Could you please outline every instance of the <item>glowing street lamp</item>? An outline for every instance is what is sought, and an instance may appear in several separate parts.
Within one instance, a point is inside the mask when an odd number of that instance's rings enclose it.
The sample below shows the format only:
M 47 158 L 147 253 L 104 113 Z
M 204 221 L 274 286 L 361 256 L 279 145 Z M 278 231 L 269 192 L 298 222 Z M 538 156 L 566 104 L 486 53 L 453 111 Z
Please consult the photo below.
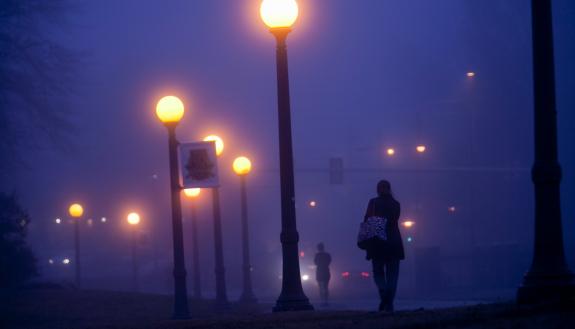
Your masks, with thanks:
M 75 204 L 70 205 L 68 210 L 69 214 L 73 219 L 74 229 L 74 237 L 75 259 L 74 257 L 75 265 L 75 283 L 78 289 L 82 288 L 81 287 L 81 272 L 80 249 L 80 234 L 79 229 L 80 225 L 79 221 L 84 212 L 83 206 L 78 203 L 73 203 Z
M 193 285 L 194 298 L 198 299 L 202 298 L 201 285 L 199 255 L 199 248 L 198 233 L 197 222 L 198 220 L 196 203 L 195 199 L 199 197 L 201 190 L 200 188 L 190 188 L 188 189 L 184 189 L 184 194 L 190 201 L 191 207 L 192 247 L 193 247 L 192 254 Z
M 466 76 L 470 78 L 471 78 L 475 77 L 476 73 L 472 71 L 470 71 L 466 73 Z
M 395 149 L 393 148 L 387 148 L 386 152 L 388 156 L 394 156 L 395 154 Z
M 135 212 L 132 212 L 127 215 L 126 219 L 128 223 L 131 227 L 131 238 L 132 260 L 132 279 L 133 291 L 136 292 L 139 290 L 138 277 L 138 270 L 139 270 L 137 254 L 137 227 L 141 219 L 139 214 Z
M 242 156 L 235 159 L 233 163 L 233 171 L 239 176 L 240 180 L 241 217 L 242 225 L 242 239 L 243 271 L 243 291 L 240 297 L 240 302 L 247 303 L 255 303 L 256 299 L 252 289 L 250 256 L 249 247 L 248 211 L 247 201 L 246 180 L 247 175 L 250 173 L 252 165 L 250 160 L 246 157 Z
M 416 147 L 416 151 L 419 153 L 424 153 L 426 150 L 426 146 L 424 145 L 419 145 Z
M 178 156 L 177 152 L 178 144 L 175 131 L 178 124 L 184 114 L 184 105 L 180 99 L 174 96 L 165 96 L 157 102 L 156 111 L 156 115 L 168 130 L 169 163 L 170 167 L 170 183 L 172 218 L 173 244 L 174 269 L 173 273 L 174 277 L 174 318 L 189 318 L 189 314 L 186 283 L 186 274 L 184 258 L 183 230 L 180 194 Z
M 209 135 L 204 138 L 203 141 L 211 141 L 215 142 L 216 150 L 216 155 L 219 156 L 223 153 L 224 147 L 224 143 L 222 139 L 219 136 L 215 135 Z
M 411 220 L 407 220 L 403 222 L 402 221 L 401 225 L 406 228 L 410 228 L 414 226 L 415 224 L 415 222 Z
M 263 0 L 260 9 L 260 16 L 275 37 L 277 42 L 276 55 L 278 107 L 279 133 L 279 147 L 282 223 L 281 241 L 283 262 L 282 271 L 282 290 L 273 311 L 313 310 L 313 308 L 303 291 L 298 258 L 298 234 L 296 224 L 294 174 L 292 142 L 288 66 L 286 39 L 299 14 L 298 6 L 296 0 Z
M 216 308 L 221 311 L 229 309 L 229 303 L 227 298 L 223 249 L 222 227 L 221 220 L 220 201 L 219 188 L 215 186 L 212 190 L 213 218 L 214 228 L 214 240 L 215 262 L 216 295 Z M 202 139 L 205 141 L 211 141 L 215 142 L 216 150 L 216 155 L 219 156 L 223 153 L 224 143 L 222 139 L 216 135 L 209 135 Z

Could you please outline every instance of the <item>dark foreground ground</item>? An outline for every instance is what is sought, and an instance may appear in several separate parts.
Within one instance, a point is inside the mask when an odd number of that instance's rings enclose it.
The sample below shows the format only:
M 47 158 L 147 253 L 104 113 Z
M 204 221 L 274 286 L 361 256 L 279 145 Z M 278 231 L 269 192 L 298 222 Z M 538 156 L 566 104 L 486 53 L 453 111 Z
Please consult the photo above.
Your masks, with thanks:
M 0 328 L 6 329 L 13 328 L 63 328 L 67 329 L 82 328 L 221 328 L 260 329 L 291 328 L 296 329 L 327 328 L 331 329 L 346 328 L 362 329 L 385 328 L 575 328 L 575 303 L 561 306 L 555 305 L 545 305 L 534 307 L 518 307 L 513 304 L 489 304 L 445 309 L 401 311 L 392 315 L 361 311 L 328 311 L 284 313 L 274 314 L 268 313 L 271 305 L 246 308 L 233 303 L 231 310 L 225 314 L 217 314 L 213 312 L 213 304 L 209 301 L 191 301 L 190 308 L 193 312 L 193 318 L 188 320 L 169 320 L 172 306 L 170 297 L 153 295 L 95 291 L 84 291 L 53 290 L 49 291 L 28 291 L 11 296 L 1 295 Z

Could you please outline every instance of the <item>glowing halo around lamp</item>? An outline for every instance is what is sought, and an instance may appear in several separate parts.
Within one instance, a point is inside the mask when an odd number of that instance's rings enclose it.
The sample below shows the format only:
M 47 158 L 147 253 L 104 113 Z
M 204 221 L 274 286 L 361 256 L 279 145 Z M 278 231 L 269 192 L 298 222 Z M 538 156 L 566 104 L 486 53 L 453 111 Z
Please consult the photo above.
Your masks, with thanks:
M 199 196 L 201 191 L 201 189 L 199 188 L 187 188 L 189 189 L 184 189 L 184 194 L 189 198 L 194 198 Z
M 204 138 L 203 141 L 214 141 L 216 145 L 216 154 L 217 156 L 221 155 L 224 149 L 224 143 L 222 139 L 218 136 L 216 135 L 209 135 Z
M 74 218 L 78 218 L 82 216 L 84 211 L 82 206 L 80 204 L 76 203 L 75 203 L 70 206 L 68 211 L 69 211 L 70 216 Z
M 184 105 L 182 101 L 178 97 L 174 96 L 165 96 L 159 100 L 156 106 L 156 114 L 159 119 L 164 123 L 178 123 L 184 115 Z
M 290 28 L 294 24 L 297 19 L 299 11 L 297 2 L 294 0 L 263 0 L 260 7 L 260 16 L 265 24 L 271 29 L 278 28 Z
M 426 146 L 424 145 L 418 145 L 416 148 L 417 152 L 420 153 L 424 153 L 426 150 Z
M 126 220 L 127 218 L 127 222 L 131 225 L 135 225 L 139 224 L 140 220 L 140 216 L 139 214 L 135 212 L 132 212 L 128 214 Z
M 386 152 L 388 156 L 392 156 L 395 155 L 395 149 L 393 148 L 388 148 L 386 151 Z
M 233 169 L 236 174 L 241 176 L 243 175 L 247 175 L 251 170 L 252 165 L 250 160 L 247 157 L 241 156 L 237 158 L 236 158 L 233 163 Z

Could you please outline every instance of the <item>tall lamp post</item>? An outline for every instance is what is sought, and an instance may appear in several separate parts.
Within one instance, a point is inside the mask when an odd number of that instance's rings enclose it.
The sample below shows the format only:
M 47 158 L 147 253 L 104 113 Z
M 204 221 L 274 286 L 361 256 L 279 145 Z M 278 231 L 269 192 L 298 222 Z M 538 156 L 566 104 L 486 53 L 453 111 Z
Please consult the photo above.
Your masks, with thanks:
M 140 222 L 140 215 L 135 212 L 130 212 L 126 218 L 127 222 L 131 227 L 131 242 L 132 264 L 132 289 L 135 293 L 139 291 L 139 283 L 138 270 L 139 270 L 137 254 L 137 244 L 138 232 L 137 227 Z
M 228 310 L 229 304 L 227 297 L 225 277 L 225 271 L 223 253 L 223 247 L 222 230 L 220 206 L 220 201 L 219 188 L 217 187 L 212 188 L 213 212 L 214 236 L 215 266 L 216 290 L 216 309 L 220 311 Z M 219 137 L 215 135 L 209 135 L 202 140 L 207 141 L 211 141 L 215 142 L 216 148 L 216 155 L 219 156 L 223 153 L 224 145 L 223 140 Z
M 192 244 L 192 262 L 193 280 L 193 284 L 194 298 L 198 299 L 202 298 L 201 285 L 200 269 L 199 256 L 199 245 L 198 236 L 197 219 L 198 221 L 196 203 L 195 199 L 200 196 L 201 188 L 190 188 L 184 190 L 184 195 L 190 199 L 191 209 L 191 222 Z
M 573 274 L 569 269 L 565 259 L 561 218 L 560 195 L 561 168 L 558 161 L 554 61 L 552 15 L 551 0 L 532 0 L 532 23 L 534 88 L 535 160 L 532 170 L 532 178 L 535 188 L 535 233 L 533 258 L 531 267 L 525 276 L 522 284 L 517 293 L 517 299 L 519 303 L 533 303 L 553 300 L 572 299 L 575 294 L 575 279 Z
M 156 113 L 161 122 L 164 124 L 168 131 L 169 164 L 170 168 L 170 183 L 173 237 L 174 277 L 174 312 L 173 317 L 177 319 L 188 318 L 189 314 L 186 284 L 186 273 L 184 259 L 184 252 L 183 235 L 182 218 L 180 194 L 181 187 L 179 183 L 178 154 L 177 155 L 178 143 L 175 132 L 176 128 L 184 113 L 184 106 L 180 99 L 174 96 L 165 96 L 157 104 L 156 109 Z
M 257 301 L 252 288 L 249 243 L 248 212 L 247 202 L 246 179 L 251 170 L 251 161 L 246 157 L 241 156 L 235 159 L 233 163 L 233 171 L 239 176 L 240 180 L 241 208 L 242 236 L 243 275 L 243 291 L 240 297 L 240 302 L 248 304 L 253 303 Z
M 84 211 L 82 205 L 78 204 L 79 203 L 75 203 L 70 206 L 68 210 L 69 214 L 73 219 L 74 231 L 74 239 L 75 257 L 74 262 L 75 260 L 75 283 L 77 288 L 80 289 L 81 287 L 81 272 L 80 249 L 80 234 L 79 230 L 80 226 L 80 219 Z
M 298 253 L 298 246 L 299 236 L 296 225 L 294 174 L 291 129 L 290 102 L 286 38 L 298 16 L 298 6 L 295 0 L 263 0 L 260 9 L 260 15 L 263 21 L 269 28 L 271 33 L 275 36 L 277 43 L 276 53 L 279 141 L 280 178 L 281 190 L 282 228 L 281 237 L 283 262 L 282 267 L 282 290 L 274 308 L 275 312 L 285 311 L 312 310 L 313 308 L 303 291 L 301 280 Z

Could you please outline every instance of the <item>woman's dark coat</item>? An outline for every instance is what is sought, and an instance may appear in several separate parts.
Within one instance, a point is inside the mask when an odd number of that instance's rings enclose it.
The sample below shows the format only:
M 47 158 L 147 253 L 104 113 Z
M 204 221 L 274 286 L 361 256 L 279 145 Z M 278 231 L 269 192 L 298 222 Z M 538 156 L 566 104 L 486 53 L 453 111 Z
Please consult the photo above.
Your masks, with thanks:
M 374 198 L 369 201 L 365 215 L 364 220 L 372 216 L 383 217 L 387 219 L 387 241 L 375 243 L 366 249 L 367 254 L 366 259 L 378 259 L 386 261 L 395 260 L 403 260 L 405 257 L 402 239 L 398 224 L 400 213 L 400 203 L 394 199 L 392 195 L 385 195 Z

